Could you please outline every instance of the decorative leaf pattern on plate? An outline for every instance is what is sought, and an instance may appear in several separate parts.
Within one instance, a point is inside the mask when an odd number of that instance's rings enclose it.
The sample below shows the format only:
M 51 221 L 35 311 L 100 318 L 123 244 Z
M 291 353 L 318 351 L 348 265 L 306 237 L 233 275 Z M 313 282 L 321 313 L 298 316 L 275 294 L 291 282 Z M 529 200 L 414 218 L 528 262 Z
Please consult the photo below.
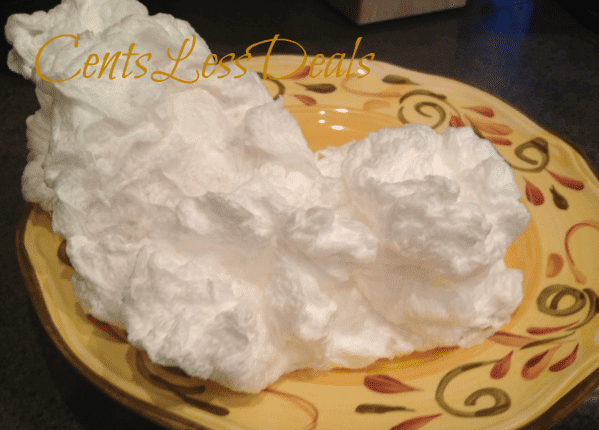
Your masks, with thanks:
M 465 108 L 487 117 L 494 117 L 495 114 L 492 108 L 485 106 L 474 106 L 470 107 L 465 107 Z
M 563 258 L 559 254 L 555 253 L 550 253 L 547 260 L 546 273 L 546 277 L 551 278 L 557 276 L 561 271 L 563 267 Z
M 298 72 L 288 79 L 294 80 L 297 80 L 302 79 L 308 76 L 310 71 L 310 66 L 305 66 L 302 70 Z
M 392 393 L 394 394 L 414 391 L 418 391 L 420 389 L 409 386 L 394 378 L 390 376 L 382 374 L 378 374 L 374 375 L 369 375 L 364 378 L 364 385 L 369 389 L 376 392 L 388 394 Z
M 553 333 L 564 329 L 570 327 L 575 324 L 577 323 L 575 322 L 565 325 L 557 327 L 529 327 L 526 331 L 531 334 L 536 335 L 543 335 Z
M 521 373 L 523 378 L 527 380 L 531 380 L 537 378 L 540 374 L 548 365 L 550 361 L 554 354 L 561 345 L 557 345 L 543 352 L 534 356 L 526 362 L 522 369 Z
M 362 414 L 369 413 L 374 413 L 379 414 L 396 411 L 407 411 L 412 412 L 415 410 L 407 408 L 403 406 L 390 406 L 378 404 L 362 404 L 357 406 L 355 411 Z
M 564 210 L 568 209 L 569 205 L 567 201 L 564 196 L 563 196 L 556 190 L 554 186 L 550 187 L 550 191 L 553 197 L 553 201 L 556 207 L 560 209 Z
M 404 421 L 401 423 L 391 428 L 390 430 L 415 430 L 420 428 L 427 424 L 434 419 L 442 415 L 443 414 L 434 414 L 436 415 L 431 415 L 418 417 Z
M 467 119 L 475 133 L 480 137 L 488 140 L 492 143 L 499 145 L 509 146 L 512 145 L 512 141 L 504 137 L 498 137 L 511 134 L 513 130 L 509 126 L 492 121 L 487 119 L 477 118 L 464 114 L 464 117 Z M 494 117 L 495 113 L 490 107 L 482 106 L 476 106 L 472 107 L 464 107 L 481 115 L 488 118 Z M 465 121 L 459 116 L 452 114 L 448 125 L 452 127 L 462 127 L 467 125 Z
M 506 376 L 511 366 L 511 359 L 514 351 L 512 350 L 504 357 L 497 362 L 495 364 L 492 368 L 490 374 L 491 378 L 496 379 L 500 379 Z
M 326 94 L 334 92 L 336 90 L 336 86 L 332 84 L 327 83 L 311 84 L 302 84 L 298 83 L 298 85 L 301 85 L 309 91 L 318 93 L 322 94 Z
M 471 123 L 476 125 L 477 129 L 481 132 L 493 135 L 507 136 L 513 132 L 512 128 L 505 124 L 501 124 L 493 121 L 480 118 L 473 119 L 470 115 L 464 115 Z
M 393 75 L 389 74 L 391 75 L 386 75 L 382 80 L 383 82 L 394 85 L 419 85 L 408 79 L 408 78 L 396 75 Z
M 490 142 L 498 145 L 511 146 L 512 144 L 512 142 L 510 140 L 503 138 L 495 136 L 485 136 L 486 139 L 490 141 Z
M 522 347 L 535 339 L 525 336 L 517 335 L 501 331 L 499 331 L 494 334 L 487 339 L 499 344 L 512 347 Z
M 526 181 L 525 193 L 527 200 L 536 206 L 541 206 L 544 202 L 544 198 L 543 194 L 539 188 L 525 178 L 522 178 Z
M 466 125 L 463 120 L 459 117 L 455 115 L 452 115 L 449 122 L 449 126 L 457 128 L 460 127 L 466 126 Z
M 577 180 L 561 175 L 555 173 L 549 170 L 546 171 L 562 185 L 571 189 L 579 191 L 583 190 L 585 184 L 581 181 Z
M 351 94 L 359 96 L 393 98 L 398 98 L 403 96 L 405 92 L 402 87 L 406 85 L 420 85 L 408 79 L 397 75 L 393 75 L 389 74 L 382 78 L 381 81 L 389 85 L 389 87 L 377 92 L 360 90 L 352 88 L 347 85 L 350 80 L 354 79 L 354 76 L 342 80 L 340 85 L 342 89 Z
M 523 350 L 535 347 L 542 345 L 554 343 L 559 340 L 561 340 L 571 336 L 572 334 L 573 333 L 569 333 L 564 335 L 555 337 L 538 340 L 529 343 L 520 348 L 520 350 Z
M 566 368 L 572 364 L 576 359 L 577 353 L 579 346 L 578 342 L 575 347 L 571 353 L 551 366 L 550 366 L 549 370 L 553 372 L 557 372 L 562 370 Z
M 307 95 L 301 94 L 293 94 L 293 98 L 294 97 L 301 101 L 304 105 L 308 106 L 312 106 L 317 104 L 316 100 L 314 98 Z

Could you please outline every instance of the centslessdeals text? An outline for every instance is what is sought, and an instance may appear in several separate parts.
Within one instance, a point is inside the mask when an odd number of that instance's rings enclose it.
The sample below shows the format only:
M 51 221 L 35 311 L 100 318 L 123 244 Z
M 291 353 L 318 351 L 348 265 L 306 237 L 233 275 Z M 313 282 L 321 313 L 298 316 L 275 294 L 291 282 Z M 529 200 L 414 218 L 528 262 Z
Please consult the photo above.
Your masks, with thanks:
M 270 43 L 264 62 L 262 74 L 263 79 L 271 79 L 275 80 L 289 78 L 304 68 L 308 60 L 308 56 L 304 48 L 298 43 L 288 39 L 280 39 L 278 34 L 271 39 L 266 40 L 250 45 L 246 50 L 245 54 L 236 58 L 234 52 L 224 56 L 219 59 L 216 54 L 210 54 L 204 62 L 201 72 L 197 69 L 195 79 L 185 80 L 176 76 L 177 67 L 192 54 L 196 42 L 196 38 L 194 34 L 191 39 L 185 39 L 176 58 L 167 50 L 168 57 L 174 62 L 170 71 L 153 71 L 149 77 L 156 82 L 162 82 L 172 79 L 182 83 L 191 84 L 197 81 L 201 77 L 208 78 L 217 72 L 212 66 L 220 65 L 221 69 L 217 74 L 217 78 L 224 78 L 232 72 L 229 66 L 233 61 L 241 73 L 233 77 L 239 78 L 247 73 L 247 69 L 243 64 L 242 59 L 246 61 L 252 58 L 251 49 L 261 44 Z M 84 78 L 101 78 L 108 69 L 108 79 L 115 79 L 115 67 L 120 57 L 126 58 L 122 73 L 122 79 L 132 76 L 135 80 L 144 77 L 148 72 L 147 66 L 152 57 L 151 52 L 143 53 L 135 52 L 135 43 L 130 44 L 127 52 L 105 53 L 101 65 L 99 54 L 91 53 L 80 68 L 71 76 L 65 79 L 53 80 L 44 75 L 40 70 L 39 63 L 44 50 L 48 45 L 57 39 L 64 37 L 74 38 L 74 49 L 78 47 L 79 35 L 63 34 L 52 38 L 41 47 L 37 54 L 35 64 L 36 71 L 41 79 L 51 82 L 63 82 L 74 78 L 80 75 Z M 274 47 L 277 41 L 291 43 L 296 45 L 303 51 L 303 60 L 296 70 L 284 76 L 274 76 L 268 73 L 268 63 Z M 356 41 L 347 71 L 342 69 L 345 54 L 337 53 L 333 55 L 327 60 L 323 54 L 316 54 L 311 61 L 308 76 L 314 78 L 324 72 L 324 77 L 330 77 L 334 72 L 337 77 L 341 77 L 345 73 L 348 78 L 357 74 L 352 72 L 352 68 L 361 39 L 360 36 Z M 362 78 L 368 75 L 370 68 L 363 62 L 367 59 L 374 60 L 376 54 L 370 53 L 358 59 L 358 63 L 361 71 L 356 78 Z M 324 70 L 319 67 L 324 66 Z

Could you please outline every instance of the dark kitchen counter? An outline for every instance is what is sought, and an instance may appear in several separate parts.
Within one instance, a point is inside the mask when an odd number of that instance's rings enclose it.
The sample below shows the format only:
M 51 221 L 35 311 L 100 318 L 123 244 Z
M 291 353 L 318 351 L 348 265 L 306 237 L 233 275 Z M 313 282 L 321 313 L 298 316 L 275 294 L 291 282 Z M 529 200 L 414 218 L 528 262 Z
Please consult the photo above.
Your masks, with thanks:
M 377 60 L 428 73 L 441 75 L 467 83 L 503 99 L 542 127 L 575 144 L 587 155 L 595 170 L 599 170 L 599 35 L 589 30 L 597 28 L 596 12 L 573 8 L 567 11 L 552 0 L 524 1 L 490 0 L 469 0 L 465 8 L 363 26 L 356 26 L 322 0 L 237 2 L 218 0 L 207 6 L 195 1 L 147 2 L 151 13 L 164 12 L 189 21 L 219 57 L 232 52 L 241 55 L 248 45 L 271 38 L 276 34 L 301 44 L 309 54 L 351 53 L 357 38 L 361 36 L 360 55 L 374 52 Z M 32 84 L 4 68 L 0 74 L 0 117 L 1 237 L 0 367 L 0 429 L 5 430 L 29 429 L 92 430 L 161 429 L 114 401 L 80 375 L 64 358 L 45 332 L 28 297 L 17 261 L 14 242 L 16 228 L 25 205 L 21 195 L 20 180 L 27 158 L 25 119 L 38 108 Z M 599 429 L 599 390 L 595 392 L 563 420 L 551 427 L 548 422 L 537 422 L 537 429 Z M 8 1 L 1 19 L 6 22 L 6 14 L 53 8 L 53 1 L 25 2 Z M 274 53 L 300 53 L 292 44 L 277 44 Z M 2 55 L 4 64 L 8 47 L 4 41 Z

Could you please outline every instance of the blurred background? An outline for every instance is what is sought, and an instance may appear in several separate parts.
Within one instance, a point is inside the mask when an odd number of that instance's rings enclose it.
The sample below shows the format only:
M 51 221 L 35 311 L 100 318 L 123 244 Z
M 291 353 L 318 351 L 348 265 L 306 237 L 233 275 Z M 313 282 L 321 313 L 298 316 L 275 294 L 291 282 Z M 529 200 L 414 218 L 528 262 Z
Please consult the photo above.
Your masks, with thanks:
M 249 45 L 277 35 L 300 43 L 309 54 L 352 53 L 357 37 L 362 37 L 358 56 L 374 52 L 377 60 L 428 73 L 446 76 L 472 85 L 503 99 L 540 125 L 582 148 L 595 168 L 599 170 L 599 45 L 597 5 L 584 6 L 579 2 L 558 2 L 554 0 L 467 0 L 466 7 L 359 26 L 324 0 L 270 0 L 242 1 L 220 0 L 209 2 L 148 0 L 144 2 L 151 14 L 163 12 L 188 21 L 219 57 L 234 52 L 240 56 Z M 4 346 L 0 358 L 0 430 L 30 429 L 119 430 L 137 428 L 156 430 L 160 428 L 113 401 L 85 379 L 65 360 L 46 334 L 28 298 L 15 255 L 14 242 L 15 229 L 24 207 L 20 189 L 20 178 L 26 162 L 25 119 L 38 108 L 31 84 L 7 69 L 6 62 L 9 47 L 4 38 L 0 43 L 0 175 L 2 188 L 0 210 L 0 265 L 3 277 L 0 287 L 0 340 Z M 564 420 L 554 426 L 553 430 L 599 428 L 599 401 L 594 394 Z M 3 26 L 9 14 L 51 9 L 58 2 L 51 0 L 22 1 L 2 0 L 0 14 Z M 301 53 L 292 44 L 276 44 L 275 53 Z M 255 50 L 265 52 L 267 45 Z
M 297 41 L 311 53 L 332 54 L 353 48 L 353 41 L 360 36 L 364 36 L 364 49 L 373 49 L 379 60 L 388 61 L 398 59 L 398 50 L 403 54 L 401 60 L 411 62 L 407 67 L 430 66 L 421 62 L 423 55 L 415 57 L 410 47 L 436 46 L 444 51 L 446 56 L 452 56 L 458 52 L 442 44 L 450 38 L 459 39 L 464 56 L 473 56 L 467 49 L 473 45 L 477 36 L 494 35 L 497 42 L 504 40 L 506 44 L 496 43 L 496 49 L 516 47 L 510 41 L 518 42 L 518 34 L 561 34 L 586 29 L 597 32 L 599 28 L 599 7 L 595 2 L 583 7 L 583 2 L 540 0 L 468 0 L 465 8 L 452 9 L 420 16 L 358 26 L 345 16 L 357 10 L 358 0 L 330 0 L 331 4 L 323 0 L 283 1 L 274 0 L 244 1 L 224 0 L 200 3 L 192 0 L 164 1 L 148 0 L 144 2 L 150 14 L 167 13 L 188 21 L 206 41 L 214 53 L 220 56 L 239 51 L 248 45 L 281 34 L 281 37 Z M 0 17 L 4 26 L 9 15 L 16 13 L 31 13 L 38 10 L 49 10 L 59 3 L 54 0 L 35 0 L 31 1 L 5 0 L 0 5 Z M 5 59 L 10 47 L 3 37 L 0 57 Z M 369 37 L 390 35 L 385 44 Z M 401 31 L 404 36 L 401 41 L 391 37 L 394 31 Z M 1 73 L 8 73 L 6 61 L 1 60 Z M 281 43 L 278 49 L 298 52 Z M 389 0 L 361 0 L 368 2 L 390 3 Z M 433 51 L 427 56 L 432 58 L 439 52 Z M 424 3 L 436 3 L 431 0 L 418 0 Z M 330 4 L 345 5 L 335 8 Z M 347 11 L 345 15 L 338 10 Z M 374 46 L 368 45 L 369 39 Z

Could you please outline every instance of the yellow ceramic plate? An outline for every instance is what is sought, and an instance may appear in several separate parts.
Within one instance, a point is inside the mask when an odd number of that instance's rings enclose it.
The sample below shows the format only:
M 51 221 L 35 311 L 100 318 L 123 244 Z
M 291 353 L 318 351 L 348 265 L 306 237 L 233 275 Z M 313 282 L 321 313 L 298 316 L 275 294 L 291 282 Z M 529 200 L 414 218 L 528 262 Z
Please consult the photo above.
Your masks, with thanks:
M 361 370 L 297 371 L 287 375 L 257 396 L 232 392 L 211 382 L 189 378 L 176 369 L 157 367 L 124 340 L 124 333 L 86 316 L 74 299 L 70 281 L 73 271 L 64 255 L 63 238 L 52 234 L 50 216 L 35 206 L 29 206 L 17 235 L 20 261 L 31 297 L 42 321 L 55 343 L 78 370 L 111 396 L 140 413 L 170 428 L 305 430 L 310 429 L 484 429 L 547 428 L 572 410 L 599 384 L 599 317 L 599 271 L 595 270 L 599 255 L 599 182 L 584 158 L 567 143 L 544 130 L 502 101 L 464 84 L 378 62 L 368 62 L 369 71 L 352 63 L 351 77 L 346 76 L 350 61 L 344 60 L 337 71 L 326 77 L 323 65 L 317 77 L 311 77 L 299 56 L 270 57 L 267 73 L 277 77 L 290 75 L 287 79 L 265 81 L 273 96 L 282 96 L 288 109 L 296 117 L 313 149 L 364 137 L 370 130 L 412 122 L 425 123 L 441 131 L 448 126 L 470 126 L 491 142 L 512 167 L 533 220 L 508 251 L 506 265 L 523 270 L 525 299 L 506 326 L 482 344 L 468 349 L 442 348 L 378 362 Z M 263 71 L 264 57 L 250 61 L 251 69 Z M 330 73 L 338 60 L 332 61 Z

